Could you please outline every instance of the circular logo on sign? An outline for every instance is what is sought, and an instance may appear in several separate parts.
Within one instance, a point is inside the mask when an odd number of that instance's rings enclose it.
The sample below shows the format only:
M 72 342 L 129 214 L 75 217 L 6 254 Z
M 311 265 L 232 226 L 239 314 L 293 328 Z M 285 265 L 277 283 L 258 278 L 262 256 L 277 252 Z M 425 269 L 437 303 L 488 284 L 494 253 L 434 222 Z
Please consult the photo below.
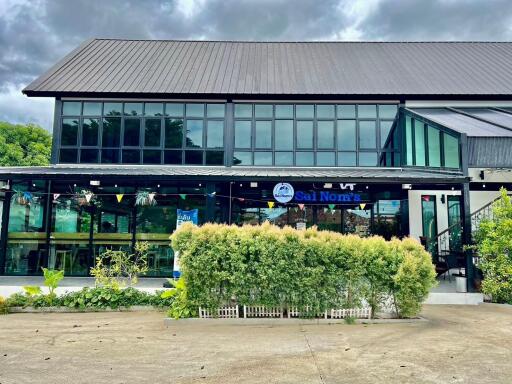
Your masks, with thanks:
M 273 190 L 273 195 L 276 201 L 280 202 L 281 203 L 286 203 L 292 200 L 294 196 L 294 190 L 291 184 L 287 183 L 279 183 L 277 184 L 276 184 Z

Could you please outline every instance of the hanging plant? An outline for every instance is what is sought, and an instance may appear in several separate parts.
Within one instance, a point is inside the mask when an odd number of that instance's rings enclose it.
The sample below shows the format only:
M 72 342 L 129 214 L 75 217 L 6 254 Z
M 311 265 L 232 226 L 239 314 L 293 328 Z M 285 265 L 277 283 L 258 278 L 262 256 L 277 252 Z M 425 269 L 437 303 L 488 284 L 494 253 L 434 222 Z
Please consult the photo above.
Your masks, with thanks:
M 15 199 L 16 203 L 23 206 L 30 205 L 30 204 L 33 200 L 33 196 L 32 193 L 27 191 L 23 192 L 21 191 L 17 191 L 15 195 Z
M 135 204 L 139 206 L 149 206 L 156 205 L 156 200 L 154 199 L 155 193 L 150 192 L 146 191 L 138 191 L 136 195 Z

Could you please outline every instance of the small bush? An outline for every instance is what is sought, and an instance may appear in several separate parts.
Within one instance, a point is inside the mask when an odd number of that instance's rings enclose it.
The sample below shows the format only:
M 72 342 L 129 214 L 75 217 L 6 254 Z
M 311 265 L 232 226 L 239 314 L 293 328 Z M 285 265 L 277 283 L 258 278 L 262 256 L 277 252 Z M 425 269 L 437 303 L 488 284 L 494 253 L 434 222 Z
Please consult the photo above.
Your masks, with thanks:
M 260 226 L 246 226 L 242 227 L 213 224 L 198 227 L 186 224 L 172 235 L 172 246 L 180 255 L 181 270 L 187 295 L 186 307 L 195 310 L 200 306 L 212 309 L 234 301 L 241 305 L 264 305 L 270 307 L 297 307 L 302 313 L 320 313 L 331 308 L 348 308 L 359 307 L 364 300 L 371 305 L 374 314 L 391 296 L 398 316 L 414 316 L 420 311 L 422 302 L 435 282 L 435 273 L 430 256 L 417 241 L 411 239 L 386 241 L 380 237 L 363 238 L 313 229 L 298 231 L 288 227 L 280 228 L 266 223 Z
M 0 314 L 6 314 L 8 311 L 8 303 L 6 299 L 2 296 L 0 296 Z

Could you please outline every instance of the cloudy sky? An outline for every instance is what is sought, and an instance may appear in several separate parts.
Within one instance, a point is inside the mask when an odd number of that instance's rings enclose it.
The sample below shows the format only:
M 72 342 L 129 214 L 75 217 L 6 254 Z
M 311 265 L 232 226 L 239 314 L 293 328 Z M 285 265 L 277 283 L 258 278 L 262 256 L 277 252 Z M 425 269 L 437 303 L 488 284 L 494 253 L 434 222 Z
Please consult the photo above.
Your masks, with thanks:
M 93 37 L 105 37 L 153 39 L 307 40 L 380 40 L 385 41 L 408 40 L 449 40 L 512 41 L 512 8 L 509 0 L 269 0 L 31 0 L 0 0 L 0 120 L 25 123 L 32 122 L 51 130 L 53 99 L 27 98 L 21 94 L 21 89 L 84 40 Z

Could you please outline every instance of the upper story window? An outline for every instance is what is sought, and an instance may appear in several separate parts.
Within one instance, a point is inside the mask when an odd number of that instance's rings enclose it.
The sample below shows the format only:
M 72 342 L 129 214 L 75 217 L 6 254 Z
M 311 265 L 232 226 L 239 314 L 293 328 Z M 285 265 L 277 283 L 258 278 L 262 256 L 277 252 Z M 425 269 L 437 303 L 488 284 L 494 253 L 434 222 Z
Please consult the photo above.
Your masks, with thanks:
M 239 103 L 234 105 L 234 142 L 233 165 L 278 166 L 357 166 L 398 165 L 400 161 L 398 141 L 390 139 L 399 107 L 395 104 L 264 104 Z
M 428 124 L 421 119 L 405 114 L 405 164 L 412 166 L 420 166 L 438 168 L 448 168 L 461 169 L 459 138 L 458 135 Z
M 224 165 L 225 107 L 225 103 L 193 103 L 131 102 L 63 101 L 62 106 L 59 159 L 60 163 L 108 163 L 141 164 L 171 164 Z

